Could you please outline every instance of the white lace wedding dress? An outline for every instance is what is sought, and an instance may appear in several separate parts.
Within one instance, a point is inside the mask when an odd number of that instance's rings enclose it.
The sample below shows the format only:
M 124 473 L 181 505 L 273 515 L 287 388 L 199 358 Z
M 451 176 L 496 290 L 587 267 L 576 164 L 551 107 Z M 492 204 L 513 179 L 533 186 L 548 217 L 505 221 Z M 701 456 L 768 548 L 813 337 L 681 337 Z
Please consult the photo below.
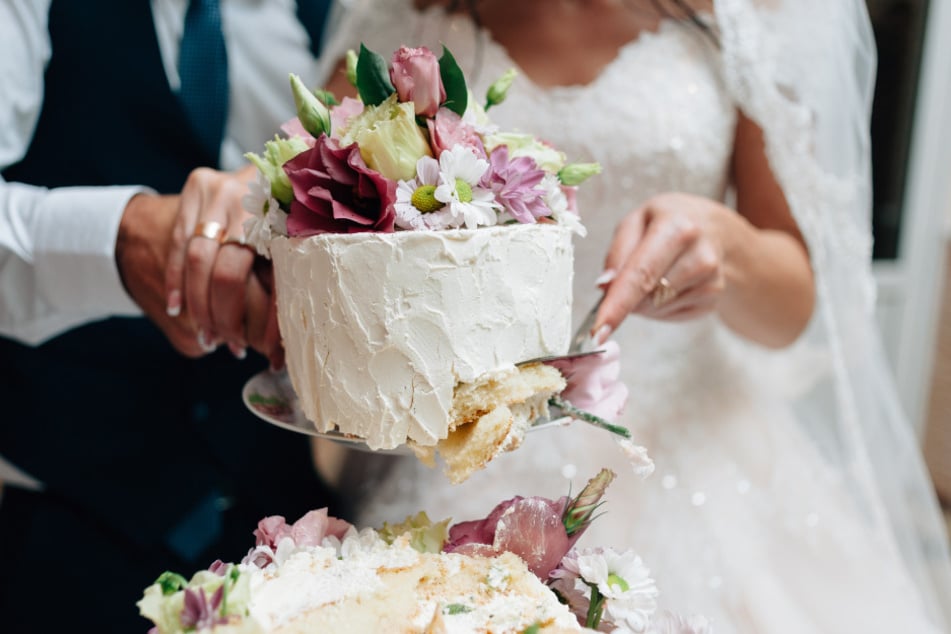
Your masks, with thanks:
M 472 519 L 484 516 L 498 502 L 515 494 L 556 497 L 574 491 L 605 465 L 619 474 L 608 494 L 606 509 L 579 544 L 635 548 L 651 569 L 662 592 L 661 605 L 682 612 L 701 612 L 714 622 L 717 633 L 759 633 L 930 632 L 939 630 L 925 621 L 925 609 L 893 543 L 870 529 L 864 511 L 853 504 L 849 481 L 821 455 L 788 404 L 792 395 L 807 389 L 810 378 L 828 371 L 828 359 L 802 351 L 777 357 L 742 341 L 711 316 L 688 323 L 661 323 L 631 316 L 614 335 L 622 350 L 623 378 L 632 393 L 623 420 L 656 462 L 656 473 L 644 481 L 637 477 L 609 434 L 580 423 L 553 431 L 530 433 L 519 450 L 501 457 L 460 486 L 450 486 L 440 472 L 406 458 L 371 493 L 360 524 L 379 525 L 423 508 L 434 518 Z M 737 107 L 724 78 L 719 51 L 689 25 L 669 20 L 627 45 L 590 85 L 542 88 L 521 72 L 505 103 L 491 111 L 492 120 L 504 129 L 522 129 L 554 143 L 573 161 L 598 160 L 605 172 L 583 184 L 578 205 L 589 234 L 575 243 L 574 318 L 577 324 L 600 295 L 595 285 L 614 227 L 624 214 L 657 192 L 682 191 L 722 200 L 727 193 Z M 350 31 L 384 56 L 401 44 L 448 45 L 472 79 L 474 94 L 483 94 L 486 85 L 515 63 L 490 37 L 475 34 L 466 17 L 448 17 L 438 9 L 414 14 L 405 0 L 378 3 L 372 15 L 362 15 Z

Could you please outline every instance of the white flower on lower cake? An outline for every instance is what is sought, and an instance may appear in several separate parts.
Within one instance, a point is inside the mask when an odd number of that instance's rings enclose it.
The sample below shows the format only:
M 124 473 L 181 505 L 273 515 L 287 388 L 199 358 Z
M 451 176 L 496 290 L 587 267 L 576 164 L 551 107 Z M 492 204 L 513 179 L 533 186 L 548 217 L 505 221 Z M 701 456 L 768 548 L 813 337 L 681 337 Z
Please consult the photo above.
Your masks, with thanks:
M 264 175 L 258 172 L 256 180 L 249 182 L 249 190 L 242 200 L 243 208 L 253 215 L 244 222 L 245 242 L 254 247 L 261 256 L 269 257 L 269 250 L 268 245 L 273 236 L 287 236 L 287 228 L 286 224 L 287 214 L 280 209 L 279 203 L 273 196 L 271 183 Z
M 571 552 L 564 558 L 559 569 L 552 573 L 554 580 L 552 586 L 568 603 L 573 612 L 579 616 L 582 621 L 586 620 L 590 612 L 598 612 L 603 609 L 604 617 L 599 626 L 600 631 L 643 633 L 647 632 L 657 605 L 658 590 L 649 570 L 633 551 L 618 552 L 610 548 L 592 548 Z M 592 599 L 595 603 L 592 609 Z

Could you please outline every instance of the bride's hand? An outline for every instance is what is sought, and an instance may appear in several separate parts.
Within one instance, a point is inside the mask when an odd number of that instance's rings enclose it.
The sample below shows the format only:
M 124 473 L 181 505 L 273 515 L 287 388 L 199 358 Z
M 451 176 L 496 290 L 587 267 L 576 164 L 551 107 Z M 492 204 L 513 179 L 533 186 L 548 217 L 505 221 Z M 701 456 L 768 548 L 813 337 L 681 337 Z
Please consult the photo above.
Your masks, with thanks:
M 247 304 L 253 298 L 248 295 L 249 283 L 253 282 L 252 269 L 255 259 L 253 251 L 241 245 L 244 221 L 249 215 L 242 207 L 241 200 L 253 175 L 253 165 L 245 169 L 231 173 L 202 168 L 192 171 L 181 193 L 178 216 L 173 232 L 168 257 L 165 281 L 168 313 L 174 316 L 186 308 L 197 328 L 199 342 L 206 351 L 212 351 L 220 342 L 226 342 L 236 356 L 243 357 L 245 348 L 250 344 L 246 328 L 247 314 L 253 307 Z
M 695 318 L 713 311 L 725 286 L 723 224 L 730 211 L 720 203 L 701 197 L 679 193 L 657 195 L 627 215 L 618 226 L 605 261 L 605 273 L 600 280 L 605 291 L 596 326 L 597 338 L 602 341 L 614 331 L 628 314 L 635 313 L 651 318 L 675 321 Z

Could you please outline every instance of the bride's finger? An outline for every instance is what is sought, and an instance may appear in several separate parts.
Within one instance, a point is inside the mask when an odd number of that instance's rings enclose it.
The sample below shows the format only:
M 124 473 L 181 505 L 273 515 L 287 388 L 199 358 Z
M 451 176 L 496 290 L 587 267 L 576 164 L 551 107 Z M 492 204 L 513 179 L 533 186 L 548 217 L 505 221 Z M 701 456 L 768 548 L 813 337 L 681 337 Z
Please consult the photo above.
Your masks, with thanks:
M 721 258 L 712 245 L 705 240 L 697 240 L 675 260 L 668 270 L 662 275 L 656 287 L 633 311 L 642 314 L 657 314 L 656 309 L 664 308 L 678 298 L 689 294 L 694 288 L 703 287 L 711 291 L 722 291 L 723 283 L 721 268 Z
M 661 221 L 649 222 L 642 239 L 619 271 L 617 276 L 608 288 L 600 308 L 595 328 L 602 340 L 619 325 L 627 315 L 634 311 L 643 300 L 656 290 L 662 277 L 699 236 L 698 229 L 691 223 L 681 221 L 675 217 L 668 217 Z
M 716 309 L 717 295 L 706 295 L 693 301 L 681 303 L 677 308 L 658 318 L 666 321 L 679 322 L 698 318 L 711 312 Z
M 628 259 L 642 238 L 645 229 L 646 217 L 645 209 L 643 207 L 633 211 L 623 218 L 616 228 L 609 248 L 606 254 L 604 264 L 605 277 L 607 278 L 606 284 L 615 278 L 617 273 Z

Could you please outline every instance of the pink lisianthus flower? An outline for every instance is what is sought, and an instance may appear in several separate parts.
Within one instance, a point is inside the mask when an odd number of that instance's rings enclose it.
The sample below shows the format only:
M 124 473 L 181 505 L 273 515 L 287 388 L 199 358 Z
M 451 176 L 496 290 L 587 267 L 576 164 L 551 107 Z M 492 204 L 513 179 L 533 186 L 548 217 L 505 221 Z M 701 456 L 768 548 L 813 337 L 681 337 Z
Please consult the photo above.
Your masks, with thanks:
M 456 552 L 460 554 L 490 556 L 509 551 L 524 560 L 531 571 L 542 580 L 547 579 L 550 572 L 554 570 L 577 538 L 568 536 L 562 520 L 562 514 L 568 499 L 564 498 L 555 501 L 540 497 L 525 498 L 517 496 L 496 506 L 486 519 L 458 523 L 450 529 L 449 538 L 443 552 Z
M 291 536 L 291 528 L 286 522 L 284 516 L 268 516 L 258 522 L 258 527 L 253 532 L 257 546 L 267 546 L 275 550 L 282 539 Z
M 259 521 L 258 527 L 253 533 L 256 539 L 256 546 L 267 546 L 275 550 L 284 538 L 291 538 L 297 547 L 310 546 L 319 546 L 327 536 L 331 536 L 340 539 L 346 534 L 351 527 L 349 523 L 343 520 L 329 516 L 327 507 L 314 511 L 310 511 L 291 525 L 287 524 L 284 516 L 269 516 Z
M 432 119 L 427 119 L 426 123 L 429 131 L 430 141 L 434 154 L 438 157 L 442 152 L 457 146 L 463 146 L 471 149 L 481 158 L 486 157 L 486 152 L 480 135 L 476 127 L 454 112 L 446 108 L 440 108 Z
M 415 114 L 427 117 L 434 116 L 442 103 L 446 100 L 446 93 L 442 82 L 438 60 L 432 51 L 424 47 L 417 48 L 401 47 L 392 55 L 390 77 L 401 102 L 414 102 Z
M 620 348 L 614 340 L 608 340 L 603 345 L 604 353 L 546 362 L 560 371 L 566 379 L 567 386 L 560 397 L 577 409 L 585 411 L 608 421 L 615 421 L 623 411 L 629 394 L 628 389 L 619 379 L 620 371 Z
M 503 145 L 496 148 L 489 156 L 489 169 L 482 178 L 482 185 L 494 192 L 495 198 L 514 219 L 521 223 L 534 223 L 539 218 L 551 215 L 551 211 L 545 202 L 545 191 L 539 187 L 546 173 L 540 169 L 531 157 L 523 156 L 509 160 L 509 152 L 507 147 Z
M 311 135 L 303 126 L 298 117 L 294 117 L 280 126 L 280 129 L 289 137 L 300 137 L 309 147 L 313 147 L 316 143 L 316 138 Z
M 362 101 L 349 97 L 344 97 L 340 104 L 330 109 L 331 129 L 331 137 L 338 140 L 342 137 L 344 132 L 348 129 L 349 125 L 351 119 L 361 114 L 364 110 L 364 105 Z
M 321 134 L 313 148 L 298 155 L 283 165 L 293 190 L 293 198 L 287 220 L 287 235 L 304 237 L 324 233 L 390 232 L 394 230 L 395 214 L 393 204 L 396 198 L 396 183 L 367 167 L 356 143 L 341 148 L 338 142 Z
M 334 537 L 341 540 L 353 525 L 343 520 L 329 516 L 327 507 L 314 511 L 310 511 L 295 522 L 290 531 L 291 536 L 298 547 L 309 546 L 320 546 L 326 537 Z

